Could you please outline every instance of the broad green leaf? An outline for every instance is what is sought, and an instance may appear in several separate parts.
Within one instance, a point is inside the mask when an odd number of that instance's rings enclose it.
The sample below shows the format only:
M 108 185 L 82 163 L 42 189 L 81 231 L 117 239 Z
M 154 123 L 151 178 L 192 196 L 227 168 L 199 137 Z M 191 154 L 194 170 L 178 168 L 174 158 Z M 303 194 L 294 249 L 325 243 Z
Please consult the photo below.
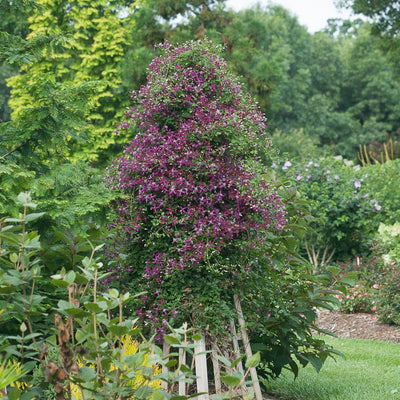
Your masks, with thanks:
M 82 381 L 87 382 L 94 381 L 92 380 L 96 379 L 96 372 L 93 368 L 87 367 L 81 367 L 79 373 L 79 378 L 83 380 Z
M 71 284 L 75 281 L 76 275 L 77 274 L 73 271 L 69 271 L 65 276 L 64 278 L 66 282 L 70 285 Z
M 175 366 L 178 362 L 177 361 L 177 360 L 171 360 L 169 361 L 164 365 L 168 368 Z
M 234 387 L 240 384 L 241 380 L 239 377 L 228 375 L 224 376 L 221 376 L 221 381 L 231 387 Z
M 164 336 L 164 341 L 169 344 L 180 344 L 180 341 L 175 337 L 169 335 L 165 335 L 167 336 Z
M 130 330 L 129 328 L 124 326 L 118 325 L 109 325 L 108 329 L 115 335 L 117 336 L 121 336 L 127 334 Z
M 30 222 L 35 220 L 39 218 L 45 214 L 45 212 L 40 212 L 42 213 L 31 213 L 26 215 L 25 220 L 26 222 Z
M 101 301 L 96 303 L 92 302 L 85 303 L 85 306 L 89 311 L 97 313 L 101 312 L 107 309 L 107 304 L 105 301 Z
M 258 352 L 256 353 L 246 360 L 246 368 L 253 368 L 257 366 L 260 362 L 260 352 Z
M 164 395 L 162 390 L 160 389 L 156 389 L 152 394 L 153 400 L 165 400 L 166 397 Z

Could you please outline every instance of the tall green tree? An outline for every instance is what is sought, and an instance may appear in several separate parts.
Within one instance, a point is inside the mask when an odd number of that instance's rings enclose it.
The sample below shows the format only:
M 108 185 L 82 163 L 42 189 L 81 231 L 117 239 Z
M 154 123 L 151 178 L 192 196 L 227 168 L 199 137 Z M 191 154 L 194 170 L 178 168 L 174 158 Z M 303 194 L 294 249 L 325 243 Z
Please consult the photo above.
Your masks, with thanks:
M 13 35 L 18 35 L 24 38 L 28 32 L 27 12 L 33 9 L 30 2 L 23 2 L 18 1 L 14 2 L 2 0 L 0 3 L 0 13 L 1 17 L 0 22 L 0 31 Z M 18 67 L 9 64 L 4 61 L 0 63 L 0 122 L 9 121 L 10 119 L 11 110 L 8 104 L 10 96 L 10 91 L 7 85 L 6 80 L 13 75 L 18 73 Z
M 69 163 L 70 145 L 74 140 L 81 140 L 86 118 L 90 109 L 91 103 L 90 99 L 97 83 L 87 81 L 75 85 L 71 82 L 59 82 L 53 71 L 44 71 L 40 73 L 33 73 L 38 65 L 62 55 L 63 51 L 68 44 L 68 40 L 63 34 L 37 34 L 25 39 L 20 31 L 13 34 L 6 31 L 0 31 L 0 61 L 8 65 L 18 67 L 24 73 L 14 78 L 19 80 L 19 93 L 21 102 L 14 112 L 11 120 L 0 124 L 0 184 L 2 188 L 0 195 L 0 214 L 11 215 L 17 213 L 12 199 L 22 190 L 33 190 L 46 209 L 45 232 L 51 231 L 50 226 L 60 223 L 64 226 L 82 225 L 82 220 L 96 214 L 110 200 L 105 193 L 100 172 L 83 163 Z M 41 11 L 45 13 L 45 8 L 41 7 Z
M 49 0 L 38 0 L 40 8 L 36 9 L 29 18 L 29 29 L 28 40 L 33 40 L 37 37 L 62 34 L 67 35 L 69 39 L 62 53 L 57 53 L 51 50 L 48 58 L 44 58 L 32 65 L 24 66 L 23 73 L 10 79 L 9 83 L 12 87 L 10 104 L 13 109 L 13 114 L 16 118 L 21 110 L 32 102 L 32 97 L 25 89 L 29 80 L 49 73 L 53 74 L 54 83 L 76 86 L 86 82 L 96 80 L 95 92 L 91 98 L 93 105 L 92 111 L 86 116 L 87 125 L 81 128 L 79 135 L 88 139 L 88 145 L 83 145 L 80 140 L 71 141 L 69 159 L 82 159 L 98 162 L 104 161 L 107 156 L 107 151 L 117 142 L 114 133 L 114 125 L 117 117 L 115 110 L 121 108 L 118 93 L 121 82 L 118 69 L 118 64 L 124 53 L 124 49 L 133 37 L 127 35 L 128 29 L 132 30 L 130 26 L 130 3 L 127 8 L 122 2 L 99 1 L 95 2 L 87 1 L 74 2 Z M 124 18 L 120 17 L 124 11 L 127 16 Z
M 350 8 L 357 14 L 361 14 L 368 17 L 371 22 L 372 20 L 371 31 L 376 36 L 380 37 L 382 46 L 391 56 L 397 66 L 399 65 L 400 59 L 400 8 L 398 0 L 376 0 L 372 1 L 368 0 L 338 0 L 337 2 L 339 6 Z M 398 67 L 396 72 L 400 73 L 400 69 Z

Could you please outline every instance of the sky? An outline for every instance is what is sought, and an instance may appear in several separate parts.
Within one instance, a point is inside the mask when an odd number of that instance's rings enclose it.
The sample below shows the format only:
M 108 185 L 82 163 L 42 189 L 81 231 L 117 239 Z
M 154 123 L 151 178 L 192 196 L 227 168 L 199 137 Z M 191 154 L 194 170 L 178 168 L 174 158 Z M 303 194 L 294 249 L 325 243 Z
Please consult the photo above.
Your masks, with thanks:
M 263 6 L 275 4 L 283 6 L 290 11 L 293 15 L 297 16 L 300 24 L 305 25 L 310 33 L 313 33 L 323 29 L 326 25 L 327 20 L 333 18 L 341 18 L 345 19 L 351 17 L 350 11 L 346 10 L 337 10 L 334 4 L 334 0 L 227 0 L 226 3 L 228 8 L 232 8 L 236 11 L 248 8 L 258 3 L 259 3 Z

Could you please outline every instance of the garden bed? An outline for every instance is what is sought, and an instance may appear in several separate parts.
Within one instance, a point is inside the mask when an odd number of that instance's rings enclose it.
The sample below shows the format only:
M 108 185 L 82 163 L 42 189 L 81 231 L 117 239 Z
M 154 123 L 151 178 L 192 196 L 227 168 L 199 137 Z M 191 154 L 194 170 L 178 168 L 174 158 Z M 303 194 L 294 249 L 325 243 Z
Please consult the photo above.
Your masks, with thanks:
M 379 322 L 376 314 L 363 313 L 349 314 L 345 314 L 335 311 L 334 313 L 327 310 L 320 310 L 317 322 L 317 326 L 322 329 L 325 329 L 334 333 L 339 337 L 345 338 L 372 339 L 400 343 L 400 328 Z

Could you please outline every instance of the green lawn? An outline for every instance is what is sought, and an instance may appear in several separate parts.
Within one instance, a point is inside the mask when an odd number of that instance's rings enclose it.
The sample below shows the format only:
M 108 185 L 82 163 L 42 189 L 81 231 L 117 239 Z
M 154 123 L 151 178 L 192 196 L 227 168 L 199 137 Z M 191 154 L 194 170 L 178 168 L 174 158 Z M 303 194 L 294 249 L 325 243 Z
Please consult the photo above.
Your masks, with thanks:
M 344 339 L 326 338 L 327 342 L 345 355 L 346 359 L 337 356 L 336 362 L 331 359 L 327 360 L 319 375 L 310 365 L 300 371 L 299 376 L 294 382 L 292 373 L 285 372 L 282 377 L 268 384 L 270 393 L 287 400 L 393 400 L 400 399 L 400 344 L 378 341 L 354 339 Z

